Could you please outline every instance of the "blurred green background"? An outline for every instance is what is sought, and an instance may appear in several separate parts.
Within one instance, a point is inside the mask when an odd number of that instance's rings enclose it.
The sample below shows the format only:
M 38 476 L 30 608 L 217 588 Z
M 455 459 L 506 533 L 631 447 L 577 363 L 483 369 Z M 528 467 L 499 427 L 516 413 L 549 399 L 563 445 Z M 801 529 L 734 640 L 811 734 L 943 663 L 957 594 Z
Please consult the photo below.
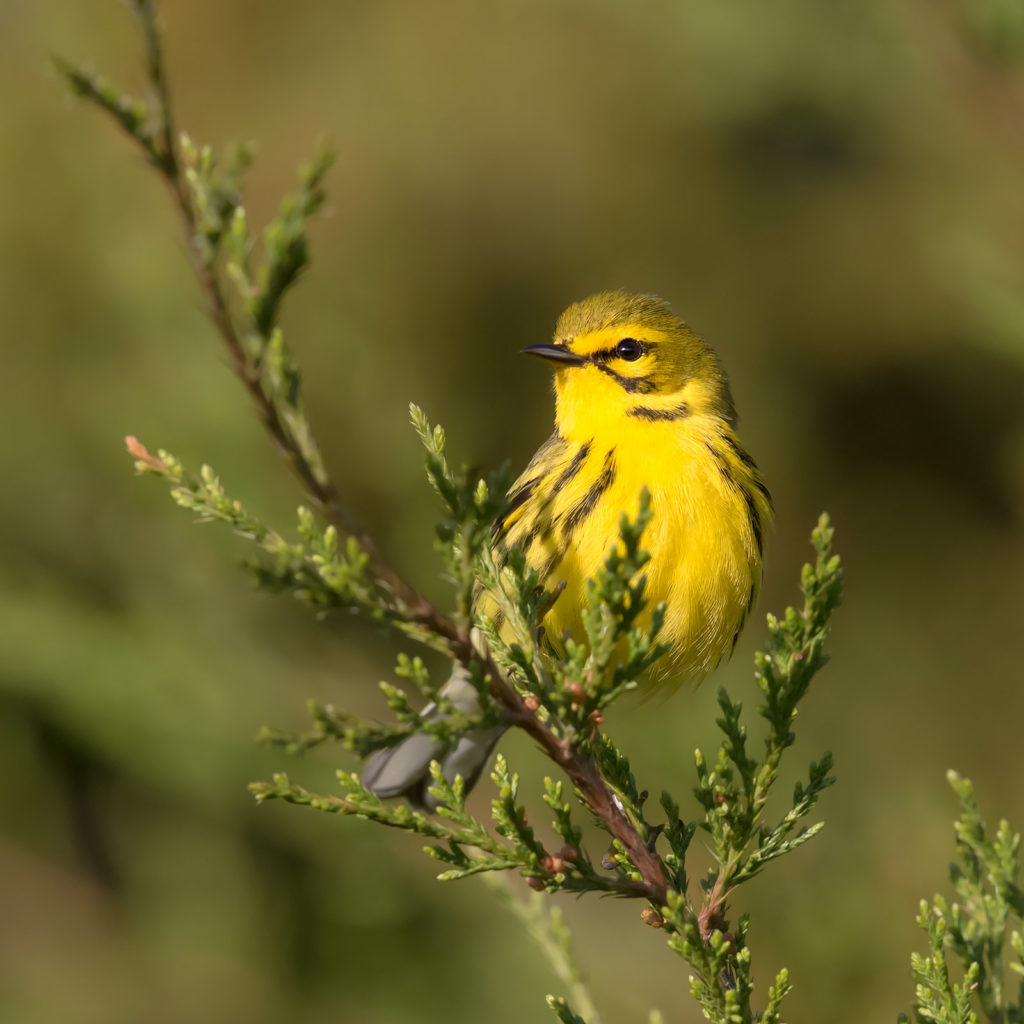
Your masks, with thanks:
M 595 290 L 617 287 L 660 293 L 720 350 L 733 381 L 744 439 L 770 479 L 778 510 L 761 611 L 792 601 L 812 522 L 827 507 L 847 569 L 847 600 L 836 620 L 834 659 L 805 705 L 790 773 L 832 748 L 840 782 L 823 801 L 824 835 L 744 890 L 760 988 L 785 964 L 796 982 L 787 1020 L 888 1020 L 910 1004 L 916 901 L 945 884 L 955 806 L 943 775 L 953 765 L 976 781 L 986 813 L 1024 824 L 1020 739 L 1024 700 L 1018 647 L 1024 601 L 1024 115 L 1017 6 L 992 0 L 788 0 L 775 4 L 558 0 L 306 2 L 176 0 L 165 5 L 167 41 L 181 124 L 201 141 L 261 140 L 248 203 L 254 224 L 265 220 L 322 132 L 339 144 L 329 207 L 313 228 L 314 268 L 286 311 L 285 327 L 306 372 L 309 405 L 334 477 L 395 565 L 434 597 L 445 598 L 430 548 L 434 508 L 405 409 L 411 399 L 449 427 L 454 451 L 479 465 L 523 464 L 551 427 L 548 372 L 516 352 L 547 338 L 562 307 Z M 0 1018 L 17 1023 L 546 1021 L 543 993 L 561 989 L 516 924 L 474 880 L 442 887 L 414 838 L 277 804 L 256 809 L 244 785 L 282 766 L 310 787 L 329 788 L 341 750 L 293 763 L 250 742 L 261 723 L 300 729 L 307 697 L 378 715 L 396 644 L 353 620 L 314 623 L 300 608 L 253 592 L 237 566 L 245 545 L 218 529 L 194 529 L 155 481 L 133 479 L 123 435 L 216 467 L 231 491 L 268 519 L 287 527 L 301 495 L 257 423 L 202 314 L 167 194 L 127 142 L 45 71 L 48 51 L 92 62 L 125 88 L 140 87 L 138 48 L 127 7 L 112 0 L 2 0 L 0 19 L 0 307 L 4 312 L 0 452 Z M 562 900 L 607 1022 L 640 1020 L 653 1004 L 671 1021 L 697 1021 L 682 964 L 625 902 Z M 617 711 L 608 724 L 647 786 L 689 792 L 693 747 L 712 745 L 715 683 L 754 703 L 750 656 L 764 636 L 759 617 L 711 686 Z M 545 769 L 526 742 L 503 743 L 532 786 Z

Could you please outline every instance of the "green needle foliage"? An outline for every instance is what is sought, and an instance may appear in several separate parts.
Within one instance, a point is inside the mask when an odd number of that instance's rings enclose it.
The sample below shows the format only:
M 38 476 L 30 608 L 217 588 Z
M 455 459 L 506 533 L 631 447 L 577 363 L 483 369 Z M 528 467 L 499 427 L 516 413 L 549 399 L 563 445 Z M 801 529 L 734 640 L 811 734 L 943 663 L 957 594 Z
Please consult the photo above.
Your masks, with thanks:
M 649 499 L 642 495 L 637 519 L 621 523 L 621 540 L 590 587 L 585 637 L 558 651 L 544 643 L 535 626 L 553 598 L 515 555 L 506 558 L 489 544 L 489 525 L 495 515 L 488 484 L 451 470 L 444 455 L 444 435 L 413 408 L 413 421 L 426 444 L 428 474 L 447 507 L 437 535 L 459 601 L 482 586 L 501 591 L 501 604 L 523 643 L 503 641 L 487 617 L 476 615 L 472 626 L 500 667 L 500 679 L 486 679 L 487 663 L 482 656 L 469 660 L 484 710 L 473 717 L 448 708 L 445 718 L 421 718 L 404 688 L 381 684 L 395 721 L 385 724 L 358 719 L 332 707 L 313 706 L 313 729 L 303 736 L 265 730 L 263 739 L 295 753 L 333 739 L 362 756 L 420 730 L 450 741 L 483 724 L 510 721 L 542 737 L 571 769 L 570 782 L 595 775 L 647 854 L 643 861 L 630 849 L 602 804 L 577 784 L 567 797 L 564 781 L 547 778 L 543 795 L 560 848 L 547 848 L 530 826 L 517 775 L 499 755 L 491 778 L 496 790 L 489 823 L 467 810 L 463 780 L 446 780 L 436 762 L 431 768 L 438 813 L 432 816 L 380 799 L 363 786 L 357 773 L 340 771 L 340 794 L 313 794 L 281 774 L 250 787 L 259 801 L 278 799 L 417 833 L 431 840 L 425 851 L 445 866 L 438 879 L 452 881 L 483 872 L 516 870 L 536 890 L 579 893 L 602 892 L 648 900 L 644 921 L 665 928 L 671 946 L 691 965 L 691 989 L 711 1021 L 778 1021 L 779 1004 L 790 988 L 785 971 L 770 986 L 764 1011 L 755 1013 L 746 918 L 730 928 L 727 905 L 738 886 L 813 836 L 822 826 L 803 824 L 830 779 L 828 754 L 810 766 L 807 783 L 797 783 L 787 807 L 773 819 L 766 814 L 783 753 L 793 742 L 792 722 L 813 675 L 824 665 L 829 616 L 841 597 L 841 574 L 826 516 L 812 534 L 817 559 L 802 572 L 803 607 L 769 619 L 769 644 L 756 658 L 756 676 L 763 700 L 758 712 L 767 725 L 761 757 L 750 755 L 741 705 L 720 690 L 722 743 L 711 768 L 698 750 L 694 794 L 703 816 L 685 822 L 677 799 L 663 792 L 660 821 L 645 815 L 646 791 L 636 782 L 627 756 L 600 727 L 605 708 L 666 652 L 656 641 L 658 614 L 647 632 L 635 625 L 644 607 L 642 531 L 651 518 Z M 353 538 L 341 544 L 333 527 L 318 528 L 309 512 L 301 508 L 294 541 L 263 525 L 227 494 L 208 466 L 192 477 L 167 451 L 154 455 L 132 441 L 138 471 L 163 477 L 175 501 L 203 522 L 223 522 L 260 550 L 254 569 L 260 583 L 294 596 L 321 613 L 352 608 L 404 632 L 411 623 L 369 572 L 367 559 Z M 701 899 L 688 894 L 687 850 L 697 827 L 707 833 L 716 866 L 701 883 Z M 423 699 L 441 699 L 420 658 L 402 655 L 395 673 Z M 577 807 L 613 841 L 609 851 L 588 851 Z M 557 1013 L 573 1013 L 565 1003 L 555 1003 Z M 411 636 L 428 640 L 414 622 Z
M 929 954 L 913 954 L 911 962 L 916 985 L 915 1020 L 932 1024 L 976 1024 L 980 1019 L 995 1024 L 1020 1024 L 1024 1019 L 1024 940 L 1020 931 L 1024 912 L 1024 893 L 1020 886 L 1020 835 L 1012 832 L 1007 821 L 1002 819 L 992 835 L 981 817 L 971 782 L 950 770 L 948 779 L 961 804 L 961 816 L 954 824 L 959 862 L 949 865 L 955 897 L 953 902 L 938 894 L 931 905 L 922 900 L 917 921 L 929 938 Z M 1006 969 L 1018 977 L 1012 994 L 1006 988 Z M 952 961 L 961 979 L 957 984 L 949 967 Z M 911 1020 L 902 1014 L 900 1021 Z
M 642 900 L 641 922 L 661 930 L 690 969 L 690 989 L 710 1022 L 777 1022 L 790 984 L 785 970 L 774 979 L 756 1011 L 747 917 L 731 920 L 737 889 L 822 828 L 807 820 L 832 777 L 828 753 L 813 762 L 789 800 L 771 798 L 800 704 L 827 657 L 823 649 L 843 584 L 827 515 L 811 534 L 816 558 L 802 570 L 802 606 L 768 618 L 768 642 L 755 664 L 763 738 L 755 750 L 741 704 L 719 691 L 721 745 L 711 760 L 695 752 L 694 799 L 687 804 L 664 792 L 653 811 L 625 753 L 603 729 L 607 709 L 657 665 L 668 649 L 658 641 L 665 609 L 647 607 L 643 535 L 653 516 L 649 496 L 642 493 L 636 517 L 621 519 L 619 540 L 588 587 L 582 635 L 554 645 L 541 625 L 560 588 L 527 568 L 522 552 L 495 546 L 491 525 L 504 506 L 505 473 L 481 479 L 449 461 L 445 432 L 412 405 L 411 419 L 425 449 L 427 475 L 442 504 L 436 547 L 453 592 L 450 612 L 431 605 L 377 555 L 372 539 L 353 524 L 326 472 L 302 397 L 302 377 L 278 324 L 282 302 L 310 261 L 305 225 L 320 206 L 331 153 L 324 148 L 300 173 L 298 186 L 263 233 L 263 257 L 256 261 L 241 192 L 252 149 L 234 149 L 223 159 L 175 132 L 153 0 L 133 0 L 142 31 L 152 102 L 147 105 L 121 94 L 97 76 L 57 58 L 54 65 L 74 92 L 105 112 L 137 143 L 173 193 L 210 317 L 268 433 L 295 471 L 313 507 L 301 508 L 292 534 L 265 525 L 227 492 L 211 468 L 192 475 L 174 456 L 127 439 L 138 472 L 163 479 L 175 501 L 200 521 L 225 524 L 251 545 L 250 569 L 263 588 L 299 599 L 320 617 L 341 610 L 358 612 L 402 637 L 447 654 L 478 692 L 480 711 L 472 716 L 447 705 L 418 656 L 399 655 L 395 683 L 381 683 L 390 721 L 365 721 L 331 706 L 312 705 L 312 729 L 298 734 L 266 729 L 261 739 L 294 754 L 333 740 L 362 757 L 422 731 L 451 744 L 471 729 L 500 725 L 523 729 L 554 765 L 541 794 L 523 794 L 518 775 L 500 755 L 494 763 L 491 813 L 481 819 L 467 808 L 465 783 L 431 766 L 436 815 L 382 800 L 363 785 L 357 772 L 339 770 L 337 793 L 313 794 L 282 773 L 250 787 L 258 801 L 280 800 L 419 834 L 445 882 L 473 875 L 515 872 L 537 893 L 609 894 Z M 577 1003 L 548 999 L 559 1020 L 597 1024 L 597 1012 L 571 963 L 565 926 L 534 903 L 522 914 Z M 696 830 L 703 831 L 715 864 L 696 888 L 689 886 L 687 853 Z M 958 941 L 978 959 L 985 979 L 992 976 L 991 951 L 965 923 Z M 554 842 L 547 842 L 530 823 L 542 806 L 550 813 Z M 445 715 L 424 715 L 415 708 L 420 701 L 439 703 Z

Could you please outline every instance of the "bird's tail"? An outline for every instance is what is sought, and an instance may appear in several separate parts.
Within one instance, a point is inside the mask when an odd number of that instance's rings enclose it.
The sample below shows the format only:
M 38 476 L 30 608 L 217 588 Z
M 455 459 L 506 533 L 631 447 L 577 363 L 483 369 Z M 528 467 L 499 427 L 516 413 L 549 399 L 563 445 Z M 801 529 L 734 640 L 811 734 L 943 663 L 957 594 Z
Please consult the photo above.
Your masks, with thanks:
M 431 810 L 436 808 L 437 802 L 428 792 L 431 782 L 428 768 L 432 760 L 440 761 L 445 779 L 452 782 L 457 774 L 463 778 L 467 793 L 477 780 L 488 762 L 495 745 L 507 726 L 501 724 L 467 731 L 453 746 L 427 733 L 415 733 L 395 746 L 377 751 L 366 760 L 361 776 L 362 782 L 370 791 L 383 798 L 403 796 L 415 805 Z M 457 663 L 439 694 L 458 711 L 468 714 L 480 713 L 477 692 L 470 682 L 465 668 Z M 426 721 L 435 721 L 444 716 L 432 702 L 423 709 L 422 716 Z

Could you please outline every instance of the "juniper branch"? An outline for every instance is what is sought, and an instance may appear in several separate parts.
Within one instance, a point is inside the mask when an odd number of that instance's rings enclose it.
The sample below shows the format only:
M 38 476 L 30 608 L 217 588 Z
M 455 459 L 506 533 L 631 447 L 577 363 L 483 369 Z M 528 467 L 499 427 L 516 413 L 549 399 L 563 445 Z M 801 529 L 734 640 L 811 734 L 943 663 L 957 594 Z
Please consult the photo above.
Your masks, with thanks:
M 98 77 L 56 58 L 55 65 L 74 91 L 108 113 L 142 149 L 173 192 L 207 310 L 266 428 L 329 526 L 323 530 L 309 511 L 301 510 L 296 542 L 263 525 L 225 492 L 211 469 L 193 477 L 166 451 L 154 456 L 130 438 L 138 470 L 164 477 L 176 501 L 203 519 L 226 523 L 263 553 L 255 569 L 263 584 L 294 595 L 320 612 L 352 607 L 460 661 L 481 697 L 481 716 L 446 714 L 443 719 L 417 714 L 402 689 L 382 684 L 395 724 L 366 723 L 329 706 L 313 708 L 314 728 L 304 735 L 269 732 L 263 738 L 297 753 L 334 739 L 363 755 L 418 731 L 450 742 L 469 729 L 500 720 L 525 731 L 568 778 L 572 795 L 612 839 L 612 847 L 596 868 L 560 784 L 547 779 L 545 797 L 564 847 L 549 853 L 528 823 L 516 775 L 499 756 L 492 777 L 498 790 L 490 829 L 466 811 L 464 782 L 432 766 L 437 818 L 379 800 L 352 773 L 338 773 L 343 796 L 321 796 L 294 785 L 283 774 L 251 788 L 260 801 L 276 798 L 419 833 L 433 840 L 427 851 L 447 866 L 441 879 L 517 869 L 536 890 L 609 893 L 647 900 L 644 921 L 667 932 L 670 943 L 693 967 L 692 990 L 710 1020 L 776 1023 L 789 983 L 784 971 L 774 980 L 762 1015 L 751 1010 L 752 978 L 744 917 L 730 933 L 726 904 L 735 888 L 814 835 L 821 825 L 800 825 L 831 780 L 828 754 L 811 766 L 807 781 L 796 786 L 790 808 L 773 826 L 764 820 L 798 705 L 826 658 L 823 651 L 830 615 L 840 598 L 841 577 L 826 516 L 814 534 L 818 562 L 803 569 L 804 608 L 769 621 L 769 644 L 756 663 L 768 733 L 762 758 L 749 754 L 741 705 L 720 692 L 722 745 L 712 766 L 696 755 L 701 823 L 683 821 L 676 800 L 663 793 L 664 822 L 647 821 L 646 798 L 624 753 L 601 730 L 605 709 L 666 653 L 658 638 L 665 609 L 654 607 L 642 626 L 647 601 L 642 535 L 651 515 L 650 500 L 642 494 L 636 518 L 622 517 L 619 540 L 588 587 L 583 636 L 555 645 L 543 636 L 541 622 L 560 590 L 544 588 L 519 551 L 496 552 L 490 528 L 504 493 L 500 475 L 483 481 L 450 466 L 444 433 L 413 406 L 413 421 L 427 450 L 428 475 L 447 510 L 439 531 L 446 568 L 456 587 L 455 611 L 445 615 L 391 568 L 353 519 L 328 475 L 302 400 L 300 372 L 277 322 L 283 300 L 309 262 L 306 222 L 324 201 L 322 182 L 332 157 L 326 148 L 301 170 L 299 186 L 266 230 L 263 262 L 253 273 L 241 182 L 251 154 L 243 147 L 221 167 L 210 151 L 176 132 L 154 0 L 131 0 L 143 31 L 147 72 L 156 99 L 152 107 L 119 95 Z M 697 824 L 708 832 L 717 866 L 702 884 L 703 899 L 691 904 L 687 894 L 686 853 Z M 398 674 L 438 701 L 421 669 L 410 660 Z M 481 588 L 493 596 L 506 626 L 500 630 L 475 599 Z M 551 1000 L 561 1020 L 580 1021 L 564 1000 Z
M 372 538 L 356 523 L 327 472 L 302 404 L 298 375 L 275 320 L 283 297 L 307 262 L 303 224 L 322 202 L 320 184 L 331 160 L 325 149 L 302 171 L 297 197 L 285 201 L 281 216 L 268 228 L 268 257 L 262 272 L 262 285 L 250 297 L 248 316 L 239 316 L 232 301 L 230 279 L 248 281 L 247 275 L 240 271 L 248 245 L 244 208 L 231 186 L 240 173 L 237 162 L 226 177 L 219 176 L 209 148 L 198 149 L 186 138 L 176 136 L 173 103 L 166 68 L 156 0 L 132 0 L 144 42 L 147 79 L 155 97 L 152 106 L 119 94 L 99 76 L 60 57 L 51 58 L 54 67 L 73 92 L 108 114 L 142 149 L 171 192 L 182 223 L 191 265 L 205 301 L 206 311 L 228 353 L 232 369 L 249 394 L 260 419 L 274 443 L 298 477 L 315 508 L 343 534 L 354 538 L 369 558 L 374 574 L 422 624 L 465 648 L 467 640 L 377 554 Z M 220 243 L 231 234 L 235 260 L 221 259 Z M 211 235 L 208 217 L 212 208 L 221 222 L 229 226 Z
M 191 476 L 174 456 L 162 450 L 155 456 L 132 437 L 127 443 L 139 472 L 160 476 L 167 482 L 177 503 L 197 514 L 201 521 L 221 521 L 255 544 L 271 559 L 256 567 L 262 579 L 294 593 L 296 597 L 320 611 L 336 608 L 357 608 L 421 641 L 432 643 L 436 634 L 421 630 L 419 621 L 394 601 L 368 569 L 368 561 L 353 540 L 343 549 L 332 526 L 320 532 L 308 514 L 300 515 L 301 543 L 291 542 L 255 519 L 240 502 L 228 496 L 213 471 L 205 466 L 198 477 Z M 589 889 L 643 897 L 660 906 L 667 890 L 660 858 L 610 789 L 597 761 L 556 731 L 505 678 L 486 651 L 473 647 L 467 659 L 471 672 L 478 672 L 492 701 L 505 720 L 525 730 L 561 766 L 588 809 L 621 846 L 626 877 L 614 878 L 598 874 L 584 860 L 556 885 L 581 891 Z M 451 715 L 432 724 L 410 717 L 397 728 L 381 727 L 334 715 L 316 715 L 313 734 L 302 736 L 265 730 L 262 739 L 298 752 L 332 737 L 364 755 L 418 730 L 452 735 L 481 724 L 476 717 Z M 512 830 L 517 812 L 514 796 L 500 825 Z M 291 801 L 324 806 L 313 798 Z M 408 662 L 409 675 L 419 676 L 413 664 Z
M 914 1011 L 917 1020 L 929 1024 L 977 1024 L 979 1008 L 988 1024 L 1020 1024 L 1024 1019 L 1024 938 L 1021 933 L 1021 921 L 1024 916 L 1024 896 L 1020 884 L 1020 836 L 1002 819 L 992 835 L 980 813 L 971 782 L 951 770 L 947 777 L 961 805 L 961 815 L 954 825 L 959 863 L 950 864 L 949 872 L 956 899 L 952 902 L 937 894 L 931 904 L 922 900 L 917 921 L 928 937 L 929 953 L 911 955 L 911 966 L 916 985 Z M 1007 939 L 1015 957 L 1009 960 L 1009 969 L 1019 977 L 1015 999 L 1011 999 L 1005 984 Z M 963 981 L 955 984 L 948 965 L 952 958 L 963 972 Z
M 440 877 L 449 880 L 490 871 L 517 870 L 538 890 L 596 892 L 644 898 L 652 904 L 644 920 L 667 930 L 672 946 L 695 968 L 693 991 L 712 1020 L 753 1020 L 750 1002 L 752 987 L 745 921 L 730 935 L 725 918 L 725 902 L 732 889 L 814 834 L 816 827 L 794 831 L 829 781 L 827 757 L 812 767 L 808 784 L 796 786 L 792 807 L 773 829 L 761 826 L 767 799 L 755 799 L 771 786 L 783 749 L 793 741 L 789 726 L 812 673 L 825 662 L 821 647 L 841 586 L 838 564 L 829 549 L 832 531 L 824 518 L 814 535 L 819 561 L 803 573 L 804 609 L 798 614 L 790 610 L 781 624 L 769 616 L 772 636 L 767 653 L 757 657 L 769 727 L 764 766 L 747 754 L 740 706 L 721 694 L 723 737 L 715 772 L 708 771 L 698 753 L 699 795 L 720 867 L 706 883 L 703 904 L 693 908 L 686 898 L 685 856 L 694 826 L 680 821 L 677 804 L 666 793 L 661 799 L 667 822 L 652 827 L 644 818 L 645 793 L 638 787 L 627 758 L 580 711 L 597 701 L 608 678 L 619 689 L 647 664 L 652 646 L 632 642 L 625 662 L 610 670 L 614 650 L 603 632 L 562 659 L 537 647 L 517 662 L 527 667 L 538 658 L 548 669 L 531 677 L 538 690 L 521 689 L 500 673 L 486 649 L 473 649 L 480 687 L 505 717 L 531 734 L 566 771 L 577 797 L 614 840 L 602 866 L 613 873 L 598 872 L 582 847 L 582 836 L 558 783 L 548 780 L 545 799 L 555 814 L 555 829 L 566 845 L 552 854 L 537 840 L 518 801 L 518 779 L 499 757 L 493 777 L 499 793 L 493 808 L 497 837 L 466 811 L 462 780 L 447 781 L 434 764 L 434 789 L 445 823 L 384 803 L 364 789 L 356 776 L 340 772 L 344 797 L 314 795 L 281 777 L 252 787 L 259 800 L 277 798 L 334 812 L 358 816 L 439 839 L 428 851 L 448 866 Z M 341 554 L 332 526 L 321 532 L 307 512 L 300 519 L 301 543 L 290 542 L 264 526 L 226 493 L 211 469 L 194 478 L 166 451 L 154 456 L 132 439 L 129 446 L 140 471 L 164 477 L 178 503 L 205 519 L 225 522 L 273 558 L 275 578 L 315 607 L 356 606 L 400 628 L 407 624 L 385 590 L 377 590 L 356 544 Z M 593 600 L 623 613 L 604 615 L 604 630 L 619 638 L 633 635 L 635 614 L 643 605 L 641 534 L 650 512 L 644 499 L 637 521 L 623 520 L 621 549 L 615 549 L 591 591 Z M 303 738 L 271 734 L 269 740 L 299 751 L 331 737 L 364 754 L 414 731 L 432 731 L 395 687 L 385 688 L 398 722 L 394 727 L 368 726 L 338 712 L 315 709 L 313 733 Z M 525 592 L 530 575 L 511 571 L 521 628 L 545 603 L 545 596 Z M 433 693 L 422 662 L 405 658 L 398 672 L 426 696 Z M 784 973 L 771 986 L 763 1021 L 777 1020 L 778 1004 L 790 987 Z M 481 720 L 453 716 L 433 727 L 452 739 Z M 453 505 L 482 490 L 465 487 L 454 477 L 444 489 Z M 663 860 L 655 844 L 663 833 L 670 848 Z M 447 532 L 452 544 L 464 544 L 469 533 Z M 498 644 L 512 664 L 517 661 L 514 646 Z M 543 690 L 547 684 L 565 690 L 560 696 Z M 583 685 L 576 672 L 589 665 Z M 477 516 L 487 509 L 473 498 Z
M 604 784 L 597 766 L 554 735 L 505 679 L 490 655 L 473 643 L 464 586 L 460 615 L 448 618 L 401 577 L 379 556 L 369 535 L 356 525 L 327 473 L 303 407 L 298 373 L 275 320 L 283 295 L 294 282 L 307 260 L 302 223 L 322 202 L 321 181 L 330 159 L 324 154 L 304 168 L 296 197 L 286 202 L 277 221 L 268 230 L 267 261 L 256 284 L 247 271 L 248 232 L 243 207 L 235 192 L 241 165 L 236 161 L 226 175 L 219 173 L 209 148 L 196 148 L 187 137 L 176 138 L 174 112 L 154 0 L 132 0 L 145 43 L 147 76 L 155 96 L 153 109 L 120 97 L 96 76 L 57 57 L 53 64 L 73 91 L 109 114 L 143 150 L 172 192 L 183 225 L 193 270 L 206 300 L 207 311 L 230 356 L 232 367 L 251 397 L 264 426 L 301 481 L 314 506 L 341 535 L 354 541 L 353 556 L 363 560 L 372 583 L 374 611 L 404 626 L 407 632 L 444 649 L 464 665 L 481 664 L 492 695 L 511 723 L 526 730 L 563 769 L 595 813 L 628 852 L 652 899 L 662 900 L 666 886 L 660 865 Z M 481 542 L 480 530 L 461 536 L 470 558 Z M 231 298 L 231 282 L 248 306 L 244 315 L 238 314 Z M 296 581 L 288 577 L 280 583 L 290 586 Z M 487 497 L 476 492 L 478 506 Z
M 813 677 L 829 659 L 824 650 L 831 613 L 841 600 L 842 576 L 838 557 L 831 554 L 832 527 L 824 515 L 811 536 L 817 554 L 815 565 L 805 565 L 802 573 L 803 607 L 799 612 L 789 607 L 781 620 L 768 615 L 769 640 L 765 651 L 756 654 L 756 679 L 765 701 L 757 711 L 769 724 L 763 759 L 759 762 L 746 753 L 746 729 L 741 722 L 742 705 L 733 702 L 723 688 L 718 694 L 723 716 L 717 721 L 725 737 L 713 767 L 696 751 L 698 778 L 697 797 L 706 812 L 703 828 L 711 835 L 713 855 L 720 866 L 706 886 L 707 896 L 701 912 L 702 931 L 707 936 L 733 888 L 756 875 L 770 861 L 811 839 L 821 825 L 796 830 L 800 821 L 812 810 L 823 790 L 833 783 L 831 754 L 826 753 L 818 763 L 812 763 L 807 784 L 796 784 L 790 809 L 774 827 L 763 826 L 769 795 L 778 776 L 783 753 L 793 742 L 792 728 L 799 702 L 803 699 Z
M 466 665 L 480 659 L 467 627 L 445 616 L 380 558 L 369 535 L 359 529 L 341 502 L 338 489 L 328 477 L 311 431 L 297 398 L 298 378 L 290 369 L 285 373 L 293 399 L 291 420 L 278 400 L 280 389 L 266 386 L 262 360 L 249 357 L 244 331 L 233 314 L 227 286 L 208 232 L 203 233 L 194 197 L 209 189 L 214 165 L 207 153 L 185 144 L 190 158 L 187 164 L 175 143 L 172 101 L 166 75 L 155 0 L 136 0 L 135 6 L 146 44 L 148 75 L 156 95 L 155 117 L 161 128 L 149 128 L 133 101 L 122 101 L 94 75 L 57 57 L 53 64 L 75 92 L 114 116 L 119 126 L 141 145 L 173 193 L 184 227 L 193 269 L 206 299 L 207 311 L 228 351 L 234 371 L 247 390 L 266 429 L 299 478 L 317 509 L 343 534 L 355 539 L 380 587 L 391 594 L 403 620 L 421 626 L 423 636 L 439 637 L 451 655 Z M 594 765 L 572 754 L 548 731 L 510 686 L 505 685 L 499 668 L 485 656 L 486 673 L 495 697 L 513 723 L 529 732 L 566 773 L 635 860 L 655 900 L 663 898 L 664 878 L 656 858 L 651 858 L 632 825 L 619 810 Z M 301 251 L 293 243 L 279 248 L 286 258 L 275 263 L 273 249 L 264 294 L 274 297 L 258 303 L 255 325 L 279 367 L 290 363 L 279 332 L 267 334 L 285 288 L 293 282 L 298 271 L 284 269 L 288 259 L 294 264 Z M 311 197 L 317 190 L 327 161 L 321 160 L 304 172 L 302 192 Z M 235 250 L 245 249 L 244 210 L 239 204 L 231 213 L 232 231 L 242 237 Z M 319 202 L 309 199 L 300 212 L 311 212 Z M 280 228 L 278 234 L 294 236 L 294 229 Z M 294 223 L 294 205 L 284 213 Z M 243 276 L 236 260 L 234 277 Z

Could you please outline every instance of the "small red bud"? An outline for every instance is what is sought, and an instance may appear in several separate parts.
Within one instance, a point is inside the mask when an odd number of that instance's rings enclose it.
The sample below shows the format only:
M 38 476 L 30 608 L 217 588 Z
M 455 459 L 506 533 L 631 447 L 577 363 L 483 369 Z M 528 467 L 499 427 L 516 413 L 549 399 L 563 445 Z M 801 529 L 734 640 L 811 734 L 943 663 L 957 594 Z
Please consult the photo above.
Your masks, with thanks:
M 568 845 L 564 845 L 558 852 L 557 856 L 564 861 L 572 863 L 576 862 L 579 858 L 579 851 Z
M 646 907 L 641 912 L 641 918 L 644 923 L 654 928 L 661 928 L 664 924 L 664 919 L 661 914 L 651 907 Z
M 541 704 L 540 698 L 532 694 L 524 698 L 524 704 L 527 709 L 532 712 L 536 712 L 540 708 Z
M 526 882 L 529 887 L 535 891 L 544 891 L 545 887 L 544 881 L 540 878 L 536 876 L 526 876 Z
M 604 720 L 602 711 L 599 709 L 595 709 L 589 716 L 589 720 L 594 726 L 598 726 L 602 724 Z
M 541 865 L 546 872 L 553 874 L 560 874 L 564 869 L 564 861 L 559 855 L 547 855 L 541 860 Z

